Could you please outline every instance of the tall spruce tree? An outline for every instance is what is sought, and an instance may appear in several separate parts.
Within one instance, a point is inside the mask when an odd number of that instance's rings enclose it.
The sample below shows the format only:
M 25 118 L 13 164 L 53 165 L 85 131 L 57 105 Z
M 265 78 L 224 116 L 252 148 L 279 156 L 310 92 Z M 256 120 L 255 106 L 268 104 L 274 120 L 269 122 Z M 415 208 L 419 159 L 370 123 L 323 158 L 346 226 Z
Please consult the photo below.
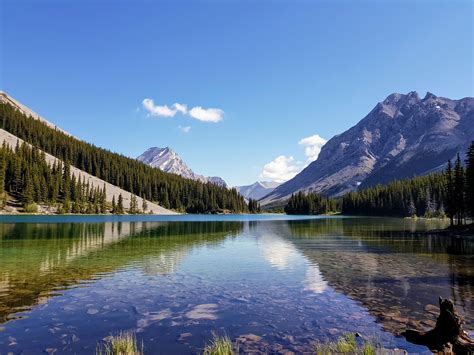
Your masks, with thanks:
M 122 195 L 123 194 L 119 194 L 118 200 L 116 208 L 116 213 L 119 214 L 124 214 L 123 198 Z
M 466 185 L 466 207 L 467 211 L 472 219 L 474 219 L 474 141 L 472 141 L 470 146 L 466 154 Z
M 1 199 L 5 190 L 5 182 L 6 164 L 5 153 L 5 149 L 3 146 L 1 150 L 0 148 L 0 197 Z
M 147 201 L 146 199 L 146 195 L 143 195 L 142 200 L 142 211 L 143 213 L 147 213 L 148 207 Z
M 131 195 L 129 211 L 130 214 L 137 214 L 138 212 L 138 203 L 136 195 L 132 194 Z
M 460 226 L 463 222 L 464 215 L 465 209 L 465 184 L 464 169 L 461 163 L 460 155 L 458 152 L 454 168 L 454 196 L 456 207 L 455 207 L 457 223 Z
M 113 195 L 112 202 L 112 208 L 111 212 L 112 214 L 116 214 L 117 212 L 116 202 L 115 199 L 115 195 Z
M 448 164 L 446 172 L 446 214 L 450 220 L 450 225 L 453 226 L 454 224 L 454 218 L 456 214 L 456 207 L 454 189 L 454 181 L 452 167 L 451 160 L 448 160 Z

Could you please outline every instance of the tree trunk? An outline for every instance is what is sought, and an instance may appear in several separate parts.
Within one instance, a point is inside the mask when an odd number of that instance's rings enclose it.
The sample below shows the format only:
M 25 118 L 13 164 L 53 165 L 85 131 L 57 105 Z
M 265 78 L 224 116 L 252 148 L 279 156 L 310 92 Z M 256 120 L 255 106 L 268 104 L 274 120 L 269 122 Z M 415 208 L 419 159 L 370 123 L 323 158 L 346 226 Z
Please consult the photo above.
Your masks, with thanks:
M 464 320 L 462 316 L 458 315 L 451 300 L 447 299 L 443 299 L 439 298 L 440 311 L 435 328 L 426 332 L 422 332 L 415 330 L 406 330 L 403 334 L 407 340 L 413 343 L 427 346 L 432 352 L 441 352 L 445 354 L 474 354 L 474 339 L 471 339 L 467 333 L 463 329 Z

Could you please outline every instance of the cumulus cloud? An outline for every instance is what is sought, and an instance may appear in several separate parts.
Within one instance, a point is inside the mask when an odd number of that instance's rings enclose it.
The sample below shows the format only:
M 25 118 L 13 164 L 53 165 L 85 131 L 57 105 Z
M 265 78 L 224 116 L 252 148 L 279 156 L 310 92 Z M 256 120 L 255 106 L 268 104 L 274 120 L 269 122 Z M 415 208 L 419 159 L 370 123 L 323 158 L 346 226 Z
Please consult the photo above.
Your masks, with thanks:
M 303 138 L 298 141 L 299 145 L 305 148 L 306 163 L 295 161 L 294 160 L 293 156 L 289 156 L 281 155 L 265 165 L 261 174 L 260 173 L 260 178 L 281 183 L 291 179 L 310 163 L 317 159 L 322 147 L 327 141 L 317 134 Z
M 224 114 L 223 110 L 216 108 L 211 108 L 205 109 L 199 106 L 195 107 L 194 107 L 189 111 L 189 115 L 194 118 L 201 121 L 208 122 L 213 122 L 215 123 L 221 121 L 223 118 L 223 114 Z
M 301 139 L 298 143 L 298 144 L 305 147 L 305 154 L 307 158 L 308 163 L 316 160 L 320 153 L 322 146 L 328 141 L 317 134 L 314 135 Z
M 178 111 L 184 114 L 188 111 L 187 110 L 186 105 L 181 104 L 177 103 L 174 104 L 170 107 L 166 105 L 161 106 L 159 105 L 155 105 L 152 99 L 147 98 L 142 101 L 143 106 L 148 112 L 150 115 L 158 117 L 174 117 Z
M 175 109 L 177 111 L 183 114 L 186 114 L 187 112 L 187 106 L 184 104 L 175 103 L 173 106 Z
M 301 167 L 298 162 L 294 162 L 294 158 L 291 156 L 280 155 L 270 162 L 265 165 L 263 171 L 260 176 L 263 179 L 269 180 L 281 183 L 286 181 L 292 178 L 300 171 Z
M 178 112 L 184 115 L 188 115 L 192 118 L 205 122 L 211 122 L 215 123 L 221 121 L 224 115 L 224 111 L 220 109 L 216 108 L 204 108 L 200 106 L 193 107 L 192 109 L 188 110 L 187 105 L 178 103 L 174 103 L 172 106 L 164 105 L 155 105 L 153 99 L 145 98 L 142 103 L 144 108 L 147 110 L 149 115 L 157 117 L 174 117 Z
M 178 128 L 181 132 L 185 133 L 189 133 L 191 129 L 191 127 L 189 126 L 178 126 Z

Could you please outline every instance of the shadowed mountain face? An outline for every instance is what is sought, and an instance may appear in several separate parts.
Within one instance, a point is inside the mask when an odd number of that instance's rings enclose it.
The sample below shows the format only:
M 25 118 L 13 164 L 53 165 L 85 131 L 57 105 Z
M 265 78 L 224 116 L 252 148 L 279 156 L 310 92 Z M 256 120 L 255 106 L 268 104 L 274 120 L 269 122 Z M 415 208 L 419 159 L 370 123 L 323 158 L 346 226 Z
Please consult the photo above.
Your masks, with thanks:
M 339 196 L 347 192 L 379 183 L 386 183 L 395 179 L 406 178 L 438 171 L 445 167 L 448 159 L 453 159 L 458 152 L 465 152 L 469 144 L 474 138 L 474 97 L 455 100 L 439 97 L 429 93 L 422 99 L 415 91 L 407 94 L 392 94 L 379 104 L 363 119 L 356 125 L 343 133 L 334 137 L 326 143 L 317 159 L 295 177 L 277 188 L 261 202 L 266 204 L 286 199 L 293 193 L 300 191 L 312 191 L 334 196 Z

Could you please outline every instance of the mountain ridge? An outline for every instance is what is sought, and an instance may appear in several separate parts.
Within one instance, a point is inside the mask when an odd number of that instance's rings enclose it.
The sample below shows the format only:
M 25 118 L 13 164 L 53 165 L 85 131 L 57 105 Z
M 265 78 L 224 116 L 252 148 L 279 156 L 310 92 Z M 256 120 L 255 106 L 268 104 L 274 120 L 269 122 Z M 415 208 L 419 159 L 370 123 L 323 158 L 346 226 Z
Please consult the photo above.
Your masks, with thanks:
M 220 186 L 227 187 L 227 183 L 222 178 L 215 176 L 206 176 L 197 174 L 191 169 L 187 165 L 184 161 L 174 150 L 169 147 L 160 148 L 155 146 L 149 148 L 136 159 L 155 168 L 157 168 L 165 172 L 179 175 L 186 178 L 206 183 L 209 182 L 216 184 Z
M 454 158 L 457 152 L 465 151 L 470 141 L 474 139 L 474 98 L 468 97 L 457 100 L 440 97 L 428 92 L 423 99 L 413 91 L 406 94 L 394 93 L 378 104 L 358 123 L 344 132 L 333 137 L 323 146 L 317 160 L 313 162 L 293 178 L 277 188 L 269 195 L 262 199 L 262 204 L 272 204 L 286 199 L 293 193 L 300 191 L 321 193 L 331 196 L 340 196 L 347 192 L 380 183 L 386 183 L 394 179 L 422 175 L 442 169 L 448 160 Z

